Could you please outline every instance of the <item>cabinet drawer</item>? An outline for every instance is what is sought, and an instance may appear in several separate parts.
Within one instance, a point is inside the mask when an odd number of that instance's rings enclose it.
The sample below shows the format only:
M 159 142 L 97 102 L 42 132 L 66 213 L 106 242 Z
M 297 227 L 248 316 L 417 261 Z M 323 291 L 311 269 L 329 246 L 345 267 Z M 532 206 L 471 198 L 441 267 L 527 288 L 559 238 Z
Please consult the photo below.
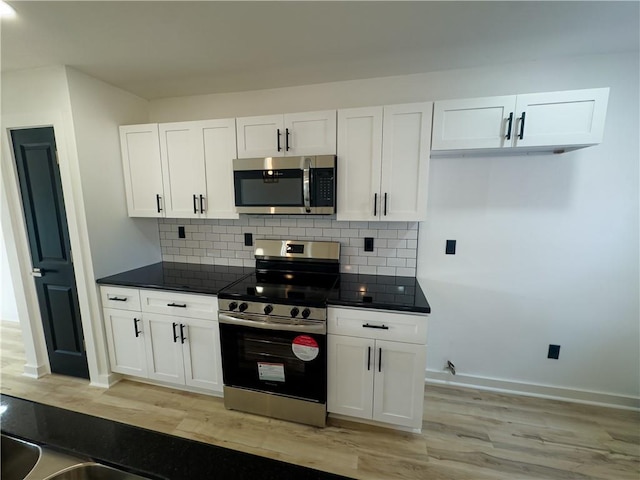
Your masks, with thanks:
M 330 308 L 328 310 L 328 320 L 327 329 L 328 333 L 356 337 L 396 341 L 417 344 L 426 344 L 427 336 L 427 316 L 386 311 L 358 309 Z
M 100 286 L 102 302 L 104 308 L 111 308 L 121 310 L 140 311 L 141 309 L 139 292 L 138 289 L 108 286 Z
M 143 312 L 150 312 L 190 318 L 199 318 L 213 320 L 217 320 L 217 310 L 218 308 L 217 297 L 209 296 L 177 293 L 171 292 L 147 290 L 140 290 L 140 299 Z

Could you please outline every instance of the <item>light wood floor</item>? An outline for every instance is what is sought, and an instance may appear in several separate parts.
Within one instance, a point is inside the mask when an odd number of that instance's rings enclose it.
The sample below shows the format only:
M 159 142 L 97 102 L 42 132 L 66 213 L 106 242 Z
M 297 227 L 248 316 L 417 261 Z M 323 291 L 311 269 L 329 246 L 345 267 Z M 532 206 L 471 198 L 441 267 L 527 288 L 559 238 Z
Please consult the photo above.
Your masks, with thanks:
M 1 392 L 7 394 L 171 434 L 361 479 L 480 480 L 490 479 L 505 480 L 551 479 L 574 480 L 602 479 L 615 480 L 640 480 L 640 413 L 634 412 L 457 388 L 428 385 L 425 390 L 425 403 L 423 433 L 418 435 L 331 419 L 328 428 L 321 429 L 225 410 L 221 399 L 124 380 L 108 390 L 88 386 L 88 381 L 50 374 L 38 380 L 22 376 L 24 356 L 18 324 L 0 321 L 1 349 Z

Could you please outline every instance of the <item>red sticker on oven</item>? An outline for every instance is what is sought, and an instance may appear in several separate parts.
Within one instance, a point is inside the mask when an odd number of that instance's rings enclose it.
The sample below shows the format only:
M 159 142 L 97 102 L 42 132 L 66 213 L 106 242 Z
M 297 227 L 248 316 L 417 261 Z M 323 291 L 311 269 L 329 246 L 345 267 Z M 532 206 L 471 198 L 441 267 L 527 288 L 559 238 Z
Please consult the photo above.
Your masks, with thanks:
M 307 335 L 302 335 L 295 337 L 292 343 L 292 350 L 296 357 L 304 361 L 309 361 L 314 360 L 318 356 L 319 352 L 319 346 L 315 339 Z

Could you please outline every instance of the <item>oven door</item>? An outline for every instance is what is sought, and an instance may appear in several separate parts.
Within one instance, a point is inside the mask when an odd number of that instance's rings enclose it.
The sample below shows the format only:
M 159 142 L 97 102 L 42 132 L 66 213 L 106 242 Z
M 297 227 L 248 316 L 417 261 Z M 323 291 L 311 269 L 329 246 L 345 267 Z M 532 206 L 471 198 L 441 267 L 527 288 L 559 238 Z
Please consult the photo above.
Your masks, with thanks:
M 314 333 L 325 328 L 313 328 L 313 325 L 276 325 L 252 321 L 223 314 L 219 314 L 224 385 L 272 393 L 322 403 L 326 403 L 326 333 Z

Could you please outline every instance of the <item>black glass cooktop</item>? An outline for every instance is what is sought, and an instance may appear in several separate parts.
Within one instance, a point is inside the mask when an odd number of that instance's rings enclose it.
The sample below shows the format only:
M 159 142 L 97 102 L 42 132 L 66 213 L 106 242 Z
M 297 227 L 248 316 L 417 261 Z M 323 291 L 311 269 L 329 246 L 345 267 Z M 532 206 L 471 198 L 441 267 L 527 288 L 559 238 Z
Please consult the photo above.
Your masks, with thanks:
M 339 275 L 334 274 L 288 272 L 265 272 L 256 271 L 219 291 L 218 297 L 223 298 L 271 303 L 290 304 L 317 307 L 324 307 L 328 299 L 339 295 L 337 288 Z

